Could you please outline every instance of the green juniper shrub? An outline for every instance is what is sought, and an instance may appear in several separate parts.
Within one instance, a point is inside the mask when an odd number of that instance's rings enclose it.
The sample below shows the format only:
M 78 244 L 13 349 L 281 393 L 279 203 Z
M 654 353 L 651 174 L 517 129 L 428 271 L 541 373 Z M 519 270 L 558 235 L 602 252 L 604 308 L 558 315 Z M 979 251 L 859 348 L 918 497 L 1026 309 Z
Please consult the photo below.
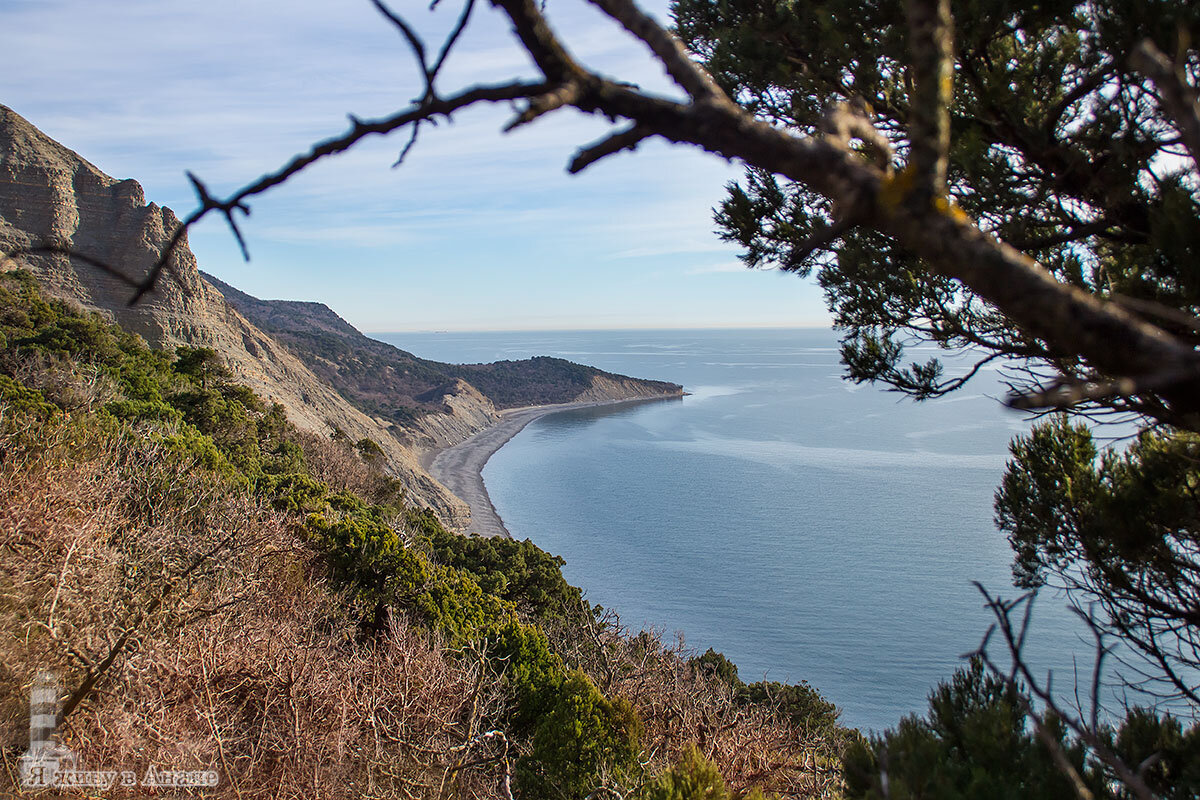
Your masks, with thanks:
M 501 599 L 483 591 L 467 573 L 441 565 L 431 565 L 430 580 L 425 589 L 419 593 L 410 607 L 432 628 L 441 633 L 449 647 L 456 648 L 478 638 L 511 612 L 511 606 Z
M 843 759 L 848 798 L 930 799 L 959 798 L 1008 800 L 1073 797 L 1075 790 L 1037 734 L 1016 688 L 986 672 L 977 658 L 931 694 L 929 714 L 924 718 L 909 716 L 883 735 L 851 743 Z M 1100 736 L 1131 770 L 1140 773 L 1154 795 L 1172 800 L 1192 800 L 1200 795 L 1200 723 L 1185 731 L 1178 719 L 1138 707 L 1129 711 L 1117 725 L 1101 727 Z M 1071 733 L 1057 716 L 1046 714 L 1042 723 L 1095 800 L 1122 800 L 1135 796 L 1112 767 Z
M 59 407 L 46 399 L 43 393 L 37 390 L 29 388 L 5 375 L 0 375 L 0 402 L 6 403 L 13 412 L 30 415 L 42 421 L 47 419 L 60 411 Z
M 566 582 L 561 573 L 563 559 L 546 553 L 531 542 L 500 538 L 467 537 L 448 532 L 434 520 L 423 520 L 421 531 L 429 541 L 434 559 L 441 563 L 468 572 L 484 590 L 514 604 L 521 613 L 533 619 L 574 618 L 583 611 L 582 592 Z
M 560 797 L 581 800 L 590 796 L 605 783 L 622 786 L 635 779 L 638 768 L 639 741 L 642 734 L 641 721 L 630 703 L 622 697 L 611 701 L 603 695 L 587 675 L 578 670 L 572 670 L 566 676 L 534 729 L 529 753 L 518 759 L 515 772 L 522 798 Z
M 986 672 L 981 660 L 975 659 L 948 682 L 940 684 L 930 696 L 928 717 L 906 716 L 897 727 L 871 739 L 851 743 L 843 759 L 848 798 L 907 800 L 912 797 L 933 800 L 1030 800 L 1074 797 L 1071 781 L 1057 769 L 1047 748 L 1037 737 L 1015 688 Z M 1101 780 L 1085 769 L 1085 750 L 1067 737 L 1063 724 L 1051 717 L 1045 726 L 1097 797 L 1106 797 Z
M 180 347 L 176 350 L 177 356 L 173 367 L 177 373 L 188 376 L 199 382 L 202 388 L 206 388 L 210 379 L 226 384 L 232 377 L 228 369 L 222 364 L 219 354 L 211 348 L 199 348 Z
M 383 450 L 376 442 L 369 438 L 364 437 L 355 444 L 355 449 L 363 460 L 369 462 L 374 462 L 383 458 L 384 454 Z
M 719 771 L 693 747 L 688 749 L 677 764 L 656 776 L 643 787 L 636 796 L 637 800 L 764 800 L 760 790 L 754 789 L 747 793 L 738 793 L 730 790 Z
M 1164 717 L 1149 709 L 1135 708 L 1128 712 L 1119 731 L 1110 740 L 1115 738 L 1114 749 L 1126 764 L 1139 771 L 1155 796 L 1167 800 L 1194 800 L 1200 796 L 1200 722 L 1185 731 L 1178 718 Z
M 812 730 L 832 731 L 836 726 L 840 712 L 834 704 L 828 701 L 814 688 L 804 681 L 797 684 L 784 684 L 780 682 L 765 680 L 746 685 L 744 692 L 739 694 L 739 699 L 743 702 L 754 705 L 770 705 L 777 713 L 798 727 L 806 727 Z
M 716 651 L 710 647 L 701 655 L 691 660 L 692 666 L 705 676 L 736 689 L 745 686 L 744 682 L 740 679 L 737 666 L 722 653 Z
M 551 651 L 546 637 L 540 628 L 523 623 L 511 617 L 488 636 L 485 647 L 493 668 L 500 674 L 510 699 L 508 725 L 512 732 L 521 736 L 531 733 L 557 696 L 566 672 L 561 658 Z
M 830 732 L 837 728 L 838 708 L 807 683 L 789 684 L 766 680 L 748 684 L 740 679 L 737 666 L 721 653 L 709 648 L 705 653 L 691 660 L 692 667 L 701 674 L 726 686 L 732 690 L 736 702 L 747 705 L 769 705 L 776 713 L 798 727 Z

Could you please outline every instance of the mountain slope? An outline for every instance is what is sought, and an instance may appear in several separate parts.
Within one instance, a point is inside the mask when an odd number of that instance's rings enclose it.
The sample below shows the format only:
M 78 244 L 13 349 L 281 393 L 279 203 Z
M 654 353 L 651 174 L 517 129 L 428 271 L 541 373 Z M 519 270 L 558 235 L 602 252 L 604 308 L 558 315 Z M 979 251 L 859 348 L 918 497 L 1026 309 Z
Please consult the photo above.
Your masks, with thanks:
M 413 452 L 390 434 L 389 429 L 355 407 L 290 352 L 228 304 L 220 291 L 202 279 L 186 241 L 175 253 L 159 285 L 133 308 L 127 305 L 132 292 L 126 284 L 83 261 L 54 253 L 8 259 L 3 268 L 27 266 L 50 292 L 101 313 L 158 347 L 190 346 L 216 349 L 237 380 L 268 400 L 283 405 L 292 424 L 325 436 L 337 427 L 354 440 L 370 438 L 381 446 L 391 469 L 404 484 L 413 502 L 431 507 L 448 525 L 463 527 L 470 515 L 465 505 L 421 469 Z M 137 181 L 113 179 L 69 149 L 46 136 L 12 110 L 0 105 L 0 253 L 49 244 L 64 246 L 119 268 L 135 280 L 144 275 L 179 222 L 171 210 L 147 202 Z
M 543 357 L 486 364 L 458 365 L 426 360 L 386 343 L 365 336 L 322 303 L 272 300 L 267 302 L 249 295 L 205 273 L 201 273 L 230 303 L 255 324 L 288 346 L 306 365 L 362 410 L 395 425 L 421 449 L 455 444 L 495 419 L 495 409 L 584 401 L 620 400 L 681 394 L 680 385 L 618 375 L 557 358 Z

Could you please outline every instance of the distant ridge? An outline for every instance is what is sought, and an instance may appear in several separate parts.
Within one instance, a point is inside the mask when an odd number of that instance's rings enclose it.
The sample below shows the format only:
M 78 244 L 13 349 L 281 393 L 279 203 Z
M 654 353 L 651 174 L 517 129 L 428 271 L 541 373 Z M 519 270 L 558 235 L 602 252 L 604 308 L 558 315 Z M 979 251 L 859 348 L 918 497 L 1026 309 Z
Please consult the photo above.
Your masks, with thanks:
M 243 315 L 291 349 L 307 366 L 362 410 L 405 430 L 413 443 L 422 448 L 443 447 L 467 437 L 445 429 L 444 420 L 435 419 L 452 405 L 460 415 L 473 405 L 476 416 L 494 415 L 495 409 L 575 402 L 631 399 L 681 394 L 681 385 L 618 375 L 557 358 L 543 357 L 486 364 L 456 365 L 421 358 L 392 345 L 365 336 L 322 303 L 257 299 L 206 273 L 201 273 Z

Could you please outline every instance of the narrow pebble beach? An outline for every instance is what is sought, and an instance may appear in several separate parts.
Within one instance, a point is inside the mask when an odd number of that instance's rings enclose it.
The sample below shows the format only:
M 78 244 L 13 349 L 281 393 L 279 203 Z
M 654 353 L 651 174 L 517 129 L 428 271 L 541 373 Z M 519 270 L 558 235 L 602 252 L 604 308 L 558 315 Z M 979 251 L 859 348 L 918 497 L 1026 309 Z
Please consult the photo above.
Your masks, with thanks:
M 590 401 L 518 408 L 501 411 L 501 421 L 454 446 L 440 451 L 425 459 L 427 469 L 432 476 L 469 505 L 471 513 L 469 532 L 485 537 L 499 537 L 512 538 L 491 501 L 483 480 L 482 471 L 490 457 L 532 421 L 549 414 L 576 409 L 600 406 L 630 405 L 678 398 L 677 394 L 608 401 Z

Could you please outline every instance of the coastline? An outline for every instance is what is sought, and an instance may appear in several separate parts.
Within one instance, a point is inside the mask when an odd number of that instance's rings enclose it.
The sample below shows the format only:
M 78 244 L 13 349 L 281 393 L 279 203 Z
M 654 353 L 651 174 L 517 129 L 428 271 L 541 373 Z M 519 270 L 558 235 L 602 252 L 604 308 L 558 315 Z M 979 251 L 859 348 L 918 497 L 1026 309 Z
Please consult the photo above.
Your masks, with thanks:
M 513 538 L 496 511 L 484 484 L 482 472 L 491 456 L 531 422 L 546 415 L 577 409 L 605 406 L 633 405 L 682 397 L 685 393 L 667 394 L 618 400 L 588 401 L 506 409 L 500 412 L 500 421 L 458 444 L 427 456 L 426 469 L 430 474 L 469 506 L 471 514 L 470 532 L 486 537 Z

